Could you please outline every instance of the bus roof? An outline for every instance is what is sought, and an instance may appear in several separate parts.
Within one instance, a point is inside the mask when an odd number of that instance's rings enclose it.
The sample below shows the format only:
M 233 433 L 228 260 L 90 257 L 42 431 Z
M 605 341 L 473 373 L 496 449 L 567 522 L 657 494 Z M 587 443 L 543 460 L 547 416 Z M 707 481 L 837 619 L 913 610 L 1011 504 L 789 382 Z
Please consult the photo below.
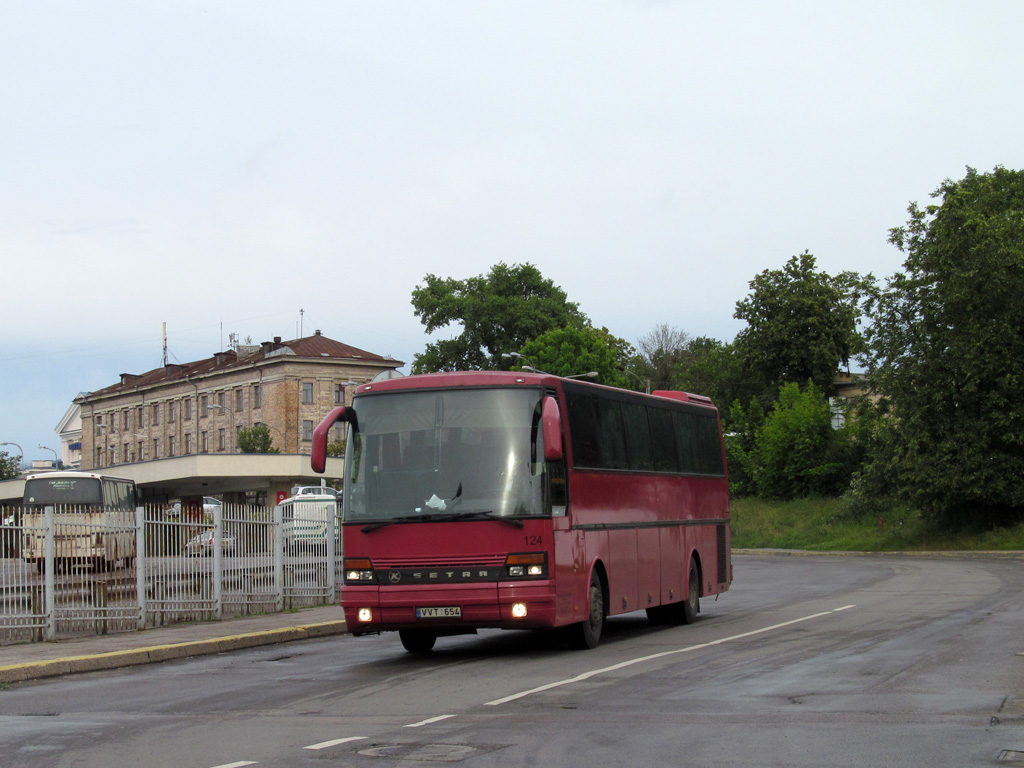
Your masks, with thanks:
M 445 372 L 413 375 L 401 378 L 363 384 L 356 387 L 355 394 L 421 389 L 437 389 L 479 386 L 513 386 L 517 384 L 527 386 L 554 386 L 569 379 L 551 374 L 509 371 L 465 371 L 461 372 Z M 705 407 L 715 407 L 710 397 L 680 391 L 658 390 L 648 395 L 580 379 L 572 379 L 572 384 L 619 392 L 627 391 L 642 396 L 663 398 Z
M 25 481 L 41 479 L 70 479 L 74 478 L 85 479 L 106 479 L 119 480 L 127 482 L 134 483 L 131 479 L 83 471 L 79 471 L 63 470 L 31 474 L 26 476 Z

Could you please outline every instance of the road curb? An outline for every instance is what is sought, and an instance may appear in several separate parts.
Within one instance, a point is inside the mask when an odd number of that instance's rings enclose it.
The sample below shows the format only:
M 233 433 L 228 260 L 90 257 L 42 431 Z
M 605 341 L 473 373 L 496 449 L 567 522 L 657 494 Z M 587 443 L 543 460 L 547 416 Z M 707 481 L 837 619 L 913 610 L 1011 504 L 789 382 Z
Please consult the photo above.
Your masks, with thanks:
M 0 683 L 11 683 L 83 672 L 99 671 L 173 660 L 299 640 L 342 634 L 347 631 L 344 620 L 339 620 L 171 644 L 157 645 L 139 648 L 0 666 Z
M 942 558 L 975 559 L 1024 559 L 1024 551 L 1016 550 L 917 551 L 893 551 L 877 552 L 855 551 L 825 551 L 743 548 L 730 550 L 733 555 L 773 556 L 788 557 L 897 557 Z

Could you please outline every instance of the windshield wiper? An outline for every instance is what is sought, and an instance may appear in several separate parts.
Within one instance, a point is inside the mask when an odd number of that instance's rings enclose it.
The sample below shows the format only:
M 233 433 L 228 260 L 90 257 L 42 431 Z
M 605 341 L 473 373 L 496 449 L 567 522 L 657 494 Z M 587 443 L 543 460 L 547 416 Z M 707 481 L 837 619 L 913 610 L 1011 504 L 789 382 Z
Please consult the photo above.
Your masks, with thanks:
M 405 523 L 432 522 L 452 522 L 479 518 L 496 520 L 517 528 L 523 528 L 524 524 L 520 520 L 496 514 L 493 510 L 479 510 L 475 511 L 431 513 L 401 517 L 390 520 L 367 524 L 360 529 L 364 534 L 392 524 Z
M 483 518 L 496 520 L 518 528 L 523 528 L 524 524 L 520 520 L 496 514 L 491 510 L 480 510 L 476 511 L 469 511 L 453 514 L 451 520 L 460 520 L 476 518 Z

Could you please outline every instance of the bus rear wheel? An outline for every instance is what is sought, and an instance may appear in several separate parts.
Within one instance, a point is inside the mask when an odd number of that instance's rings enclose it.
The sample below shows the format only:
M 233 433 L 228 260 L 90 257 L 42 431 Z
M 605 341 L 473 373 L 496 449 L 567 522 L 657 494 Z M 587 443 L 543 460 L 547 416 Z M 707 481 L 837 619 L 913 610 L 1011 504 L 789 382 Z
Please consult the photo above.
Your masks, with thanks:
M 691 624 L 696 621 L 697 615 L 700 611 L 699 595 L 700 587 L 700 579 L 696 563 L 691 560 L 690 564 L 688 582 L 688 592 L 687 599 L 681 604 L 682 608 L 682 623 L 687 624 Z
M 426 653 L 431 651 L 435 644 L 437 637 L 436 633 L 423 630 L 399 630 L 399 636 L 403 646 L 409 653 Z
M 599 576 L 595 571 L 591 575 L 588 600 L 589 604 L 588 619 L 572 626 L 571 642 L 574 647 L 580 649 L 594 649 L 599 643 L 603 628 L 606 613 L 603 590 Z

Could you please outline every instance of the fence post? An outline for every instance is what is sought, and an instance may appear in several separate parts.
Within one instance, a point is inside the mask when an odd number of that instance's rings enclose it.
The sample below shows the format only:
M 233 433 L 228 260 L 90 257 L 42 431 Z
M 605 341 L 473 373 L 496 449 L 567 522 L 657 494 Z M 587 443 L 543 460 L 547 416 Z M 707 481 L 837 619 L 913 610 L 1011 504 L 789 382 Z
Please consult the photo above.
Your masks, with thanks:
M 336 538 L 337 523 L 336 518 L 336 503 L 329 506 L 324 514 L 327 519 L 326 530 L 326 604 L 333 604 L 335 600 L 335 590 L 336 582 L 335 578 Z
M 136 589 L 138 609 L 137 629 L 142 630 L 146 629 L 147 619 L 146 562 L 145 509 L 142 505 L 135 508 L 136 538 L 135 558 L 136 576 Z
M 55 550 L 55 536 L 54 509 L 51 505 L 44 508 L 44 551 L 45 571 L 44 580 L 45 614 L 46 614 L 44 636 L 47 641 L 53 641 L 56 637 L 56 588 L 55 567 L 56 563 Z
M 283 511 L 281 505 L 275 505 L 273 514 L 272 537 L 272 542 L 274 557 L 274 578 L 276 594 L 276 611 L 280 612 L 284 610 L 284 551 L 283 528 Z
M 213 512 L 214 520 L 214 532 L 212 546 L 213 568 L 214 619 L 219 620 L 223 618 L 223 518 L 222 505 L 216 505 Z

